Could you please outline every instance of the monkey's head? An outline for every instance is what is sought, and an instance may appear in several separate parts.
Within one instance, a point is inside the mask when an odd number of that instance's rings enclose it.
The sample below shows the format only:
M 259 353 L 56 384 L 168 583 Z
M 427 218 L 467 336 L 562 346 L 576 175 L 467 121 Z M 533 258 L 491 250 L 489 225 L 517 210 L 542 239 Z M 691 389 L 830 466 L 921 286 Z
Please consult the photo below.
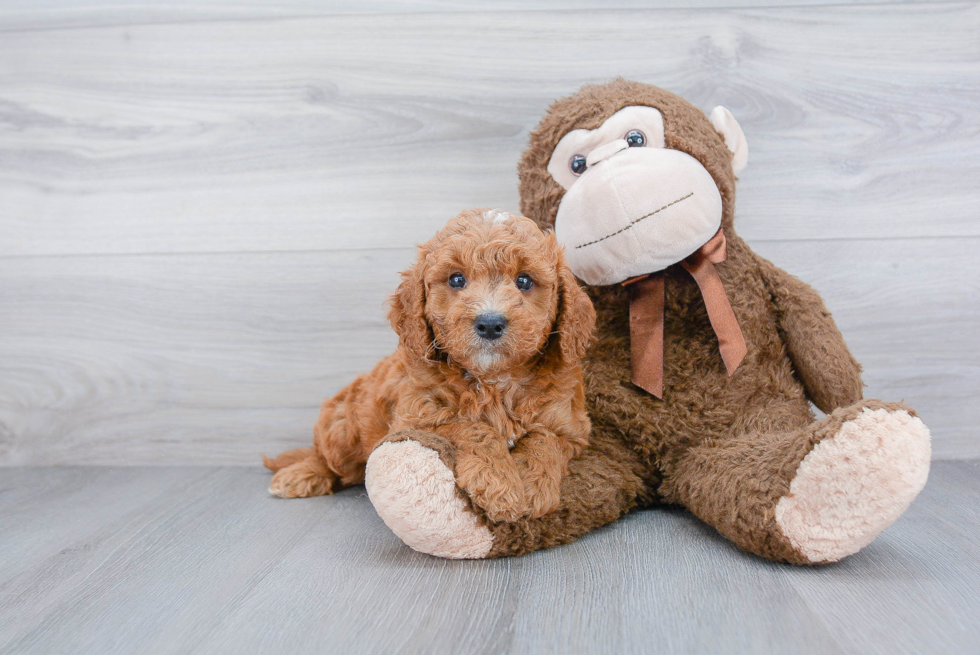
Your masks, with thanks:
M 660 271 L 694 253 L 721 228 L 732 228 L 736 176 L 747 163 L 747 147 L 741 128 L 727 109 L 717 106 L 709 117 L 685 100 L 655 86 L 619 79 L 607 84 L 585 86 L 575 94 L 554 103 L 532 135 L 519 165 L 521 208 L 524 215 L 535 220 L 543 229 L 553 227 L 559 241 L 565 246 L 567 262 L 578 277 L 590 285 L 612 285 L 639 275 Z

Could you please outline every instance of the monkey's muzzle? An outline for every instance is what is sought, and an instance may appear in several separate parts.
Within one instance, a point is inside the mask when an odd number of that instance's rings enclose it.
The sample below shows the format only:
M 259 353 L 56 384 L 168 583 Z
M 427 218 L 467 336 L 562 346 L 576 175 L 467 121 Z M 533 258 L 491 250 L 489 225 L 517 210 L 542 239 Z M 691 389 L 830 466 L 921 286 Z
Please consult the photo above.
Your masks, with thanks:
M 556 237 L 566 247 L 566 259 L 576 276 L 591 285 L 615 284 L 636 276 L 656 272 L 685 259 L 715 235 L 721 225 L 722 201 L 717 186 L 706 169 L 694 158 L 680 151 L 660 148 L 622 148 L 610 143 L 592 157 L 587 170 L 570 187 L 560 203 L 555 224 Z

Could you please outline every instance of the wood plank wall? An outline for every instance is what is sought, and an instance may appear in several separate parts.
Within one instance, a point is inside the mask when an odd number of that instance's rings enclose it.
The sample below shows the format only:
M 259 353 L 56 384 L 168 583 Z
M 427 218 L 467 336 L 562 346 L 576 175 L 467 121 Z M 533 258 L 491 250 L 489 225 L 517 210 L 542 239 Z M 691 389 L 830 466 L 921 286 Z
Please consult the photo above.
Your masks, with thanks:
M 980 3 L 846 4 L 724 8 L 725 0 L 605 9 L 597 2 L 339 2 L 151 3 L 116 6 L 22 0 L 0 3 L 0 464 L 257 464 L 259 454 L 305 443 L 320 401 L 392 349 L 395 339 L 383 318 L 383 302 L 419 243 L 460 209 L 479 205 L 518 209 L 515 165 L 530 131 L 551 101 L 587 83 L 622 75 L 673 89 L 704 109 L 726 104 L 743 125 L 752 154 L 740 182 L 736 229 L 762 254 L 819 289 L 865 369 L 868 395 L 912 403 L 932 428 L 936 458 L 979 457 L 980 298 Z

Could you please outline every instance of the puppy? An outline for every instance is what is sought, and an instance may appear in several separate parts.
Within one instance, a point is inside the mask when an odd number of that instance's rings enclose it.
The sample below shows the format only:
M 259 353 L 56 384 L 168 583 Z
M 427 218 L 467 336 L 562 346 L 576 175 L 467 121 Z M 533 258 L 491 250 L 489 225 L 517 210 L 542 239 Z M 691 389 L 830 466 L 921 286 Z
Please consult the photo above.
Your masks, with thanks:
M 271 494 L 285 498 L 323 495 L 364 481 L 365 463 L 377 443 L 389 433 L 410 428 L 441 435 L 456 447 L 456 481 L 494 522 L 541 516 L 559 507 L 559 485 L 570 461 L 586 447 L 591 428 L 585 407 L 581 359 L 587 349 L 595 323 L 595 309 L 569 269 L 553 234 L 544 234 L 530 219 L 495 210 L 469 210 L 463 212 L 420 248 L 416 264 L 402 275 L 402 282 L 390 301 L 389 319 L 400 340 L 396 351 L 323 404 L 314 432 L 314 447 L 285 452 L 274 459 L 264 458 L 266 467 L 275 472 L 270 488 Z

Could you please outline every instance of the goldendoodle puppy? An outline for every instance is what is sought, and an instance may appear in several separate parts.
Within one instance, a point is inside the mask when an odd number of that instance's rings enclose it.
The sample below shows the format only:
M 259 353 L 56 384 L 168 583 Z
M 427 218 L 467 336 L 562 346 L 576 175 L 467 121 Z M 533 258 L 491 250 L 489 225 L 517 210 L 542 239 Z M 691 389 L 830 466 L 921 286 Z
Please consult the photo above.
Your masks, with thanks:
M 553 234 L 544 234 L 530 219 L 495 210 L 469 210 L 463 212 L 420 248 L 416 264 L 402 275 L 402 282 L 390 302 L 389 320 L 400 338 L 397 350 L 323 404 L 314 432 L 314 447 L 289 451 L 264 462 L 274 473 L 269 492 L 284 498 L 322 495 L 364 481 L 365 464 L 375 445 L 390 432 L 415 428 L 439 434 L 456 447 L 456 481 L 493 521 L 541 516 L 559 507 L 559 485 L 569 462 L 586 446 L 591 427 L 585 408 L 581 361 L 596 323 L 594 308 L 567 266 Z

